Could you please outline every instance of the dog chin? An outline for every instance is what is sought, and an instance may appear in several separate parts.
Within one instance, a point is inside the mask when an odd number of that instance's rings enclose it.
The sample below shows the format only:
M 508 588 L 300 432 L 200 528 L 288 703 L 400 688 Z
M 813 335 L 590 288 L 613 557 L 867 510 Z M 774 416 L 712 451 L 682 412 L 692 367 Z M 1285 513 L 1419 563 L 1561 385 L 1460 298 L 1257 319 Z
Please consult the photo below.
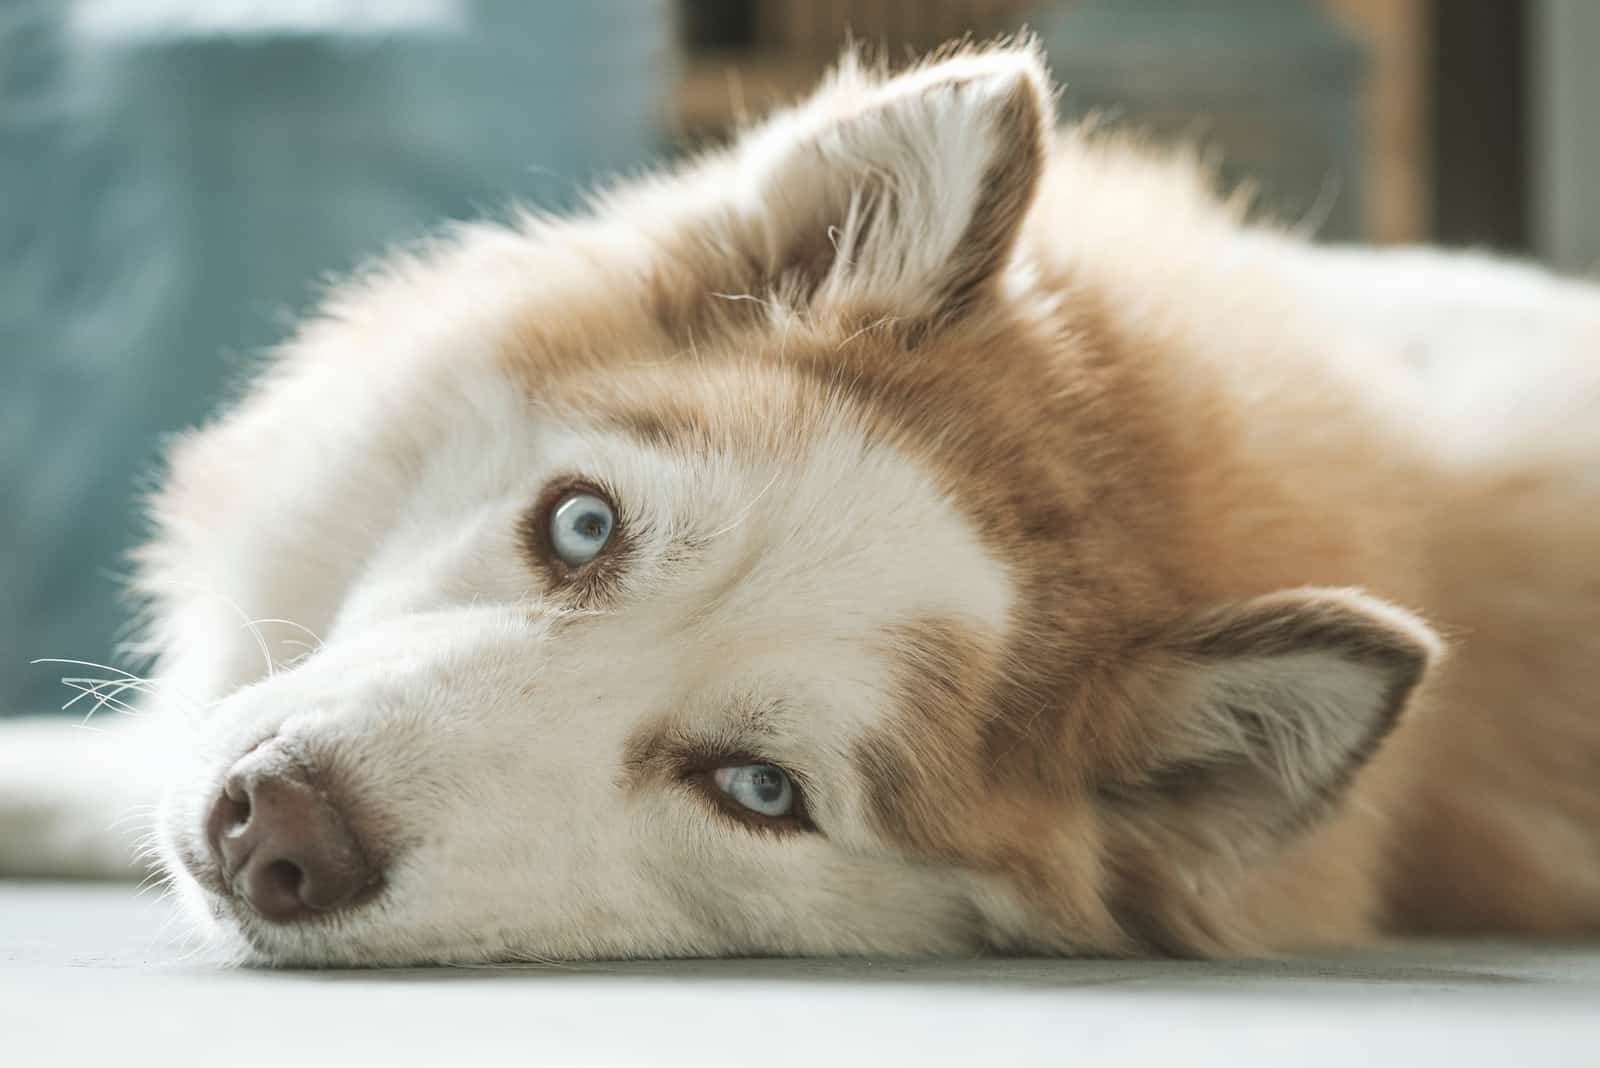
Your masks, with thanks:
M 193 922 L 196 937 L 204 942 L 203 955 L 230 966 L 265 968 L 325 968 L 386 966 L 435 963 L 438 961 L 391 953 L 349 937 L 349 933 L 317 925 L 297 925 L 292 928 L 281 928 L 251 916 L 231 898 L 203 889 L 188 875 L 176 877 L 183 909 Z
M 476 944 L 453 944 L 442 938 L 407 935 L 384 918 L 382 897 L 366 903 L 356 912 L 287 925 L 267 923 L 230 895 L 208 888 L 185 863 L 168 862 L 168 878 L 182 911 L 191 923 L 190 938 L 201 945 L 195 955 L 224 965 L 264 968 L 355 968 L 477 964 L 518 958 L 515 953 L 494 953 L 489 947 Z

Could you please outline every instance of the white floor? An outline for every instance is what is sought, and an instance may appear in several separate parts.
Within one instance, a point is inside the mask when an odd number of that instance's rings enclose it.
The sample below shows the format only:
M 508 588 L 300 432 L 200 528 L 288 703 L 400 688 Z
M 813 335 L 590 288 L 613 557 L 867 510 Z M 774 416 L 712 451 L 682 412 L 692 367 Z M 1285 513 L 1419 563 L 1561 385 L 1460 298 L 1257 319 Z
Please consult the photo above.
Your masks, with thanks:
M 933 963 L 760 960 L 605 964 L 569 967 L 342 972 L 229 971 L 183 956 L 168 907 L 123 887 L 0 883 L 0 1065 L 267 1064 L 280 1068 L 349 1064 L 534 1064 L 813 1066 L 857 1063 L 883 1065 L 1051 1063 L 1332 1065 L 1600 1065 L 1600 949 L 1427 946 L 1398 954 L 1318 961 L 1227 964 L 991 960 Z

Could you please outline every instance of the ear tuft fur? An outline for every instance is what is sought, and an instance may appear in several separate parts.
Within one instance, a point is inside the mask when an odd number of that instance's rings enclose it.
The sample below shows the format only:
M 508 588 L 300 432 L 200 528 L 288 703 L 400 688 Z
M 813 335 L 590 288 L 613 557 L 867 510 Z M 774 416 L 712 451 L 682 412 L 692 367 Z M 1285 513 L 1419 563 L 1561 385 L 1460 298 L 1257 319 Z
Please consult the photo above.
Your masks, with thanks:
M 1397 724 L 1411 694 L 1443 649 L 1437 636 L 1416 616 L 1356 591 L 1308 588 L 1269 595 L 1199 617 L 1163 642 L 1154 667 L 1154 749 L 1138 781 L 1121 784 L 1113 791 L 1138 806 L 1173 807 L 1168 816 L 1176 822 L 1210 817 L 1233 827 L 1226 833 L 1235 840 L 1274 839 L 1315 821 L 1341 798 L 1351 780 Z
M 972 305 L 1009 260 L 1044 167 L 1053 106 L 1038 50 L 1027 44 L 961 53 L 879 83 L 850 57 L 812 100 L 752 133 L 738 146 L 741 168 L 750 179 L 746 209 L 765 228 L 760 257 L 770 278 L 795 284 L 817 304 L 874 303 L 898 315 L 954 317 Z

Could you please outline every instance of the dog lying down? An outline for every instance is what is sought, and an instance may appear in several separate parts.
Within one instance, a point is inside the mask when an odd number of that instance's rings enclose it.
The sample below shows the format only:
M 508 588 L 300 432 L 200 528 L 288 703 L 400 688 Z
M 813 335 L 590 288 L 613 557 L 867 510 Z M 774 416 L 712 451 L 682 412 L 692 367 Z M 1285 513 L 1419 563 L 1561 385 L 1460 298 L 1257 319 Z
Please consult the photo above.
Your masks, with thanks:
M 248 961 L 315 965 L 738 954 L 1262 954 L 1356 945 L 1422 931 L 1577 937 L 1600 931 L 1600 293 L 1481 256 L 1316 248 L 1217 199 L 1193 165 L 1107 132 L 1053 129 L 1051 89 L 1035 48 L 1026 41 L 953 52 L 892 79 L 849 61 L 808 100 L 684 166 L 607 191 L 583 217 L 476 226 L 381 264 L 334 293 L 236 405 L 173 448 L 135 588 L 148 600 L 153 679 L 80 684 L 115 707 L 136 690 L 140 713 L 100 733 L 14 720 L 0 733 L 0 871 L 33 874 L 132 873 L 139 836 L 206 935 Z

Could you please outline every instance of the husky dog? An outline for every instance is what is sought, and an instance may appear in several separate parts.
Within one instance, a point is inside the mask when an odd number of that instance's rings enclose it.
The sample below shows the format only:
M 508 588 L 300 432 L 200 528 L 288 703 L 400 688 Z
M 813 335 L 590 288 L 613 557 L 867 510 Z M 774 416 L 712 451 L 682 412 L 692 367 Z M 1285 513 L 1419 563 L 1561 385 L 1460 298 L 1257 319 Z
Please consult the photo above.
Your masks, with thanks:
M 1422 931 L 1582 937 L 1600 929 L 1600 292 L 1476 255 L 1318 248 L 1216 196 L 1193 163 L 1114 133 L 1054 128 L 1051 87 L 1034 44 L 957 49 L 894 77 L 848 60 L 812 97 L 686 165 L 605 192 L 583 216 L 467 227 L 423 250 L 392 256 L 332 294 L 236 405 L 173 447 L 135 584 L 148 603 L 153 676 L 79 685 L 136 715 L 98 734 L 38 719 L 0 730 L 0 872 L 126 874 L 140 832 L 191 913 L 219 943 L 269 964 L 356 964 L 736 954 L 1262 954 L 1351 946 Z

